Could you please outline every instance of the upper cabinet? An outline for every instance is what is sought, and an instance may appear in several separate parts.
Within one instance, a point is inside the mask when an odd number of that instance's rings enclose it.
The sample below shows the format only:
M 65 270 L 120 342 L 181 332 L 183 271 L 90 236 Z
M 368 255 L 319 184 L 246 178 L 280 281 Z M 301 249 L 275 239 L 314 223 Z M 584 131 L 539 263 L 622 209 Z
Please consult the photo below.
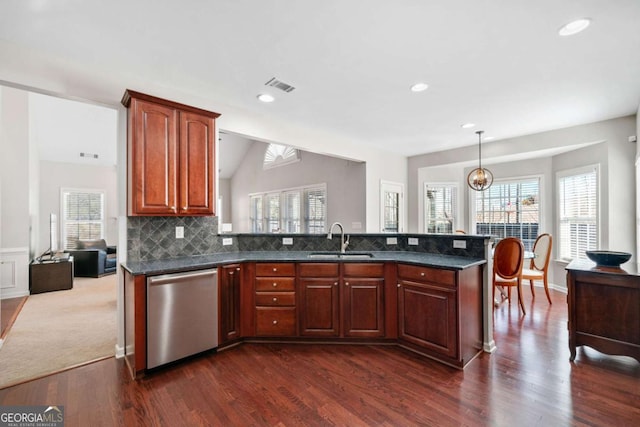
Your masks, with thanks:
M 127 90 L 122 99 L 123 105 L 128 108 L 128 215 L 169 216 L 204 215 L 215 215 L 215 140 L 216 134 L 215 121 L 219 114 Z

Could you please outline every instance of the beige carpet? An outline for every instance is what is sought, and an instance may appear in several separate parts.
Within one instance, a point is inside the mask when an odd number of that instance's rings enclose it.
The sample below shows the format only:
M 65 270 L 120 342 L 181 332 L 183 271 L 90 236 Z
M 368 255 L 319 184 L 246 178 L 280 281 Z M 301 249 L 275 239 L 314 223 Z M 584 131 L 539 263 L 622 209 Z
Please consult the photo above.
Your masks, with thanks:
M 96 279 L 90 278 L 74 278 L 74 289 L 37 294 L 29 296 L 0 349 L 0 388 L 35 378 L 94 360 L 114 355 L 117 331 L 116 320 L 116 307 L 117 279 L 115 274 Z

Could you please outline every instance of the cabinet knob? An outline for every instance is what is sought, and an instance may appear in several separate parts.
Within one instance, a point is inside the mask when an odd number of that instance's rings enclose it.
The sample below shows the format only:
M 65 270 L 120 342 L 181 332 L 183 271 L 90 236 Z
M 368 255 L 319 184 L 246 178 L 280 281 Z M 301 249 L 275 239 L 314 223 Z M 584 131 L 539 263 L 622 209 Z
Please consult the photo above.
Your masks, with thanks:
M 401 286 L 401 284 L 398 283 L 397 286 L 399 289 Z
M 273 302 L 277 302 L 277 298 L 275 297 L 273 297 Z
M 334 286 L 337 286 L 338 284 L 338 282 L 334 282 Z
M 182 209 L 184 211 L 188 210 L 187 209 L 187 206 L 183 206 Z
M 238 267 L 237 266 L 236 271 L 240 271 L 240 267 Z
M 273 272 L 277 272 L 277 268 L 273 268 Z
M 345 282 L 345 286 L 349 286 L 349 282 Z
M 272 285 L 273 287 L 277 287 L 277 283 L 275 281 Z
M 422 272 L 419 274 L 423 277 L 426 275 L 424 274 L 426 273 Z
M 273 325 L 277 325 L 278 321 L 277 320 L 273 320 L 272 324 L 273 322 Z
M 172 212 L 176 212 L 176 208 L 175 206 L 171 206 L 170 209 Z

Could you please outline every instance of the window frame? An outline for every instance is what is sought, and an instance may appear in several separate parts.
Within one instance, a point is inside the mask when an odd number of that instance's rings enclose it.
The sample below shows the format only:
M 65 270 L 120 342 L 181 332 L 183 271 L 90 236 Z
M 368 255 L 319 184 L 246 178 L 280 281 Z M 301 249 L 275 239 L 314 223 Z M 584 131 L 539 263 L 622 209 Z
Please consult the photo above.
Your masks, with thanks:
M 106 222 L 107 202 L 106 191 L 102 189 L 86 188 L 82 188 L 60 187 L 60 219 L 59 223 L 60 229 L 60 238 L 59 245 L 61 250 L 74 249 L 77 247 L 68 246 L 67 229 L 67 223 L 72 222 L 82 222 L 79 220 L 67 220 L 65 198 L 67 194 L 75 194 L 79 193 L 90 194 L 100 194 L 102 198 L 101 202 L 102 206 L 100 220 L 87 220 L 83 222 L 97 223 L 100 224 L 100 233 L 99 237 L 91 236 L 91 239 L 104 239 L 106 234 Z
M 538 229 L 537 233 L 539 235 L 544 228 L 545 224 L 544 211 L 544 188 L 544 175 L 540 174 L 533 175 L 529 175 L 506 177 L 493 181 L 492 188 L 497 185 L 513 184 L 515 183 L 536 180 L 538 181 Z M 471 233 L 477 233 L 477 217 L 478 213 L 477 206 L 477 197 L 479 192 L 469 190 L 469 196 L 470 216 L 469 220 Z M 531 251 L 535 241 L 535 237 L 531 239 L 523 240 L 526 249 Z M 489 189 L 484 191 L 491 191 Z
M 250 208 L 250 212 L 249 219 L 252 232 L 271 234 L 322 234 L 326 232 L 327 222 L 327 207 L 328 199 L 326 182 L 320 184 L 316 184 L 249 194 Z M 307 196 L 309 192 L 315 192 L 319 190 L 324 194 L 325 199 L 324 206 L 322 230 L 314 233 L 311 230 Z M 269 199 L 277 197 L 279 202 L 278 227 L 277 231 L 272 231 L 268 226 L 274 222 L 270 221 L 266 214 L 268 210 L 265 205 Z M 288 212 L 288 206 L 286 206 L 287 196 L 295 193 L 298 194 L 299 200 L 297 214 Z M 254 200 L 260 200 L 261 205 L 262 219 L 253 218 L 254 212 Z M 292 218 L 298 222 L 298 231 L 287 231 L 287 221 Z M 262 231 L 256 231 L 254 225 L 260 223 L 262 227 Z M 315 226 L 312 228 L 316 229 L 319 227 Z M 319 220 L 314 219 L 314 222 Z
M 596 233 L 595 231 L 596 240 L 594 250 L 600 246 L 602 230 L 601 223 L 601 168 L 599 163 L 573 168 L 556 171 L 556 204 L 557 208 L 555 213 L 556 227 L 556 248 L 557 260 L 564 263 L 568 263 L 573 260 L 562 256 L 563 250 L 563 244 L 561 232 L 562 227 L 561 210 L 560 188 L 561 180 L 566 177 L 583 175 L 591 172 L 595 172 L 595 202 L 596 206 L 595 210 L 596 220 L 595 218 Z M 577 259 L 587 259 L 586 254 L 578 257 Z
M 429 222 L 427 217 L 428 213 L 427 204 L 427 193 L 429 188 L 435 188 L 452 189 L 455 193 L 452 197 L 452 202 L 453 220 L 451 233 L 455 233 L 456 229 L 465 228 L 460 226 L 461 222 L 460 213 L 460 197 L 459 184 L 455 182 L 433 182 L 425 181 L 423 184 L 423 199 L 422 203 L 423 207 L 423 233 L 430 233 L 428 230 L 428 224 Z M 436 233 L 433 234 L 448 234 L 446 233 Z

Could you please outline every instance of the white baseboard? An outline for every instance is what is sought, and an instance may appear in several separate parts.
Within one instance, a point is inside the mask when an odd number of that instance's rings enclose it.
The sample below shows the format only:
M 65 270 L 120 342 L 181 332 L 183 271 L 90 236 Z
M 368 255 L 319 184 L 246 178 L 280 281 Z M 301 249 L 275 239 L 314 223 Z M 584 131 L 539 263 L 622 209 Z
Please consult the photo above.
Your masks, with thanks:
M 29 247 L 22 248 L 0 248 L 0 298 L 4 299 L 20 297 L 29 295 L 29 277 L 28 273 L 29 265 Z
M 122 358 L 125 356 L 124 347 L 121 346 L 117 344 L 115 346 L 115 356 L 117 359 Z

